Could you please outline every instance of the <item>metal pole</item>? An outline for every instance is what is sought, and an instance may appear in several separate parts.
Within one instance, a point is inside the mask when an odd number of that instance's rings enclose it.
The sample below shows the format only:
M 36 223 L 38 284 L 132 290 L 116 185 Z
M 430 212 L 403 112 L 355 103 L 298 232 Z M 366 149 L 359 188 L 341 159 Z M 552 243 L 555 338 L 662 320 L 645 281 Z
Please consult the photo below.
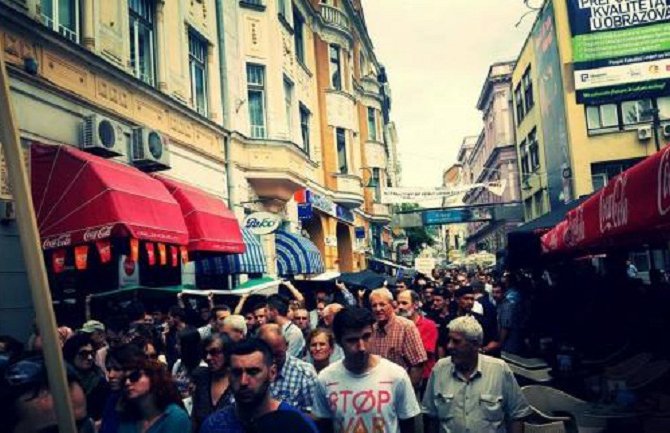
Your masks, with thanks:
M 11 101 L 9 78 L 4 59 L 4 53 L 0 53 L 0 139 L 4 152 L 10 184 L 13 190 L 20 240 L 38 326 L 43 340 L 44 360 L 48 375 L 49 384 L 57 416 L 59 431 L 63 433 L 77 433 L 74 420 L 66 374 L 60 346 L 55 317 L 52 307 L 52 301 L 35 218 L 29 183 L 23 161 L 19 133 Z
M 660 126 L 659 110 L 656 106 L 652 109 L 653 119 L 653 129 L 654 139 L 657 153 L 659 150 L 660 152 L 660 147 L 658 133 L 658 129 Z

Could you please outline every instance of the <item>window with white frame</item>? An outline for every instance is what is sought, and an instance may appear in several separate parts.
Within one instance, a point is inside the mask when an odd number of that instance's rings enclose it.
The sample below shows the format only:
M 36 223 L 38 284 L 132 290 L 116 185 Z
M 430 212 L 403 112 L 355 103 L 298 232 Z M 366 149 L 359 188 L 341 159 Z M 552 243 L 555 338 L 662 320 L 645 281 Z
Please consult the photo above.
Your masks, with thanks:
M 515 107 L 516 109 L 517 125 L 521 123 L 525 115 L 524 107 L 524 103 L 522 95 L 521 83 L 519 83 L 516 88 L 514 92 Z
M 264 66 L 253 64 L 247 64 L 248 103 L 250 120 L 250 129 L 251 137 L 256 138 L 266 138 L 265 97 L 265 70 Z
M 525 71 L 522 78 L 524 97 L 525 111 L 529 112 L 534 105 L 534 100 L 532 80 L 531 71 L 531 66 L 529 65 Z
M 290 14 L 291 10 L 291 0 L 277 0 L 278 14 L 286 20 L 286 22 L 290 23 L 291 22 L 291 18 Z
M 74 42 L 79 42 L 79 17 L 80 11 L 79 4 L 79 0 L 40 0 L 41 17 L 45 25 L 55 31 Z
M 348 174 L 349 170 L 348 169 L 347 153 L 346 142 L 347 144 L 346 135 L 346 130 L 342 128 L 336 128 L 336 142 L 338 162 L 338 167 L 339 173 L 344 174 Z
M 527 138 L 528 145 L 529 151 L 529 157 L 530 169 L 532 172 L 536 172 L 540 166 L 539 149 L 539 145 L 537 141 L 536 134 L 536 128 L 533 128 L 530 132 Z
M 130 65 L 134 76 L 148 84 L 154 86 L 155 82 L 155 31 L 154 22 L 155 12 L 153 0 L 129 0 L 129 13 L 130 57 Z
M 374 201 L 379 203 L 380 201 L 381 203 L 381 176 L 380 169 L 378 168 L 372 168 L 372 181 L 374 186 L 375 184 L 374 193 Z
M 329 57 L 331 80 L 331 87 L 337 90 L 342 90 L 342 79 L 341 66 L 340 47 L 332 43 L 329 47 Z
M 657 105 L 658 110 L 659 108 L 659 118 L 665 120 L 670 119 L 670 97 L 666 96 L 667 97 L 661 97 L 656 99 Z
M 299 108 L 300 116 L 300 121 L 301 133 L 303 150 L 308 156 L 310 152 L 310 120 L 311 114 L 307 107 L 300 102 Z
M 368 123 L 368 136 L 369 140 L 373 141 L 377 141 L 377 126 L 375 109 L 372 106 L 367 108 L 368 113 L 367 117 Z
M 207 96 L 208 89 L 207 82 L 207 56 L 208 44 L 203 38 L 191 30 L 189 33 L 189 61 L 193 107 L 198 113 L 204 116 L 208 115 Z
M 284 87 L 285 106 L 287 127 L 287 133 L 289 138 L 292 138 L 293 122 L 293 98 L 294 86 L 292 82 L 285 76 L 283 81 Z
M 619 119 L 618 108 L 616 104 L 603 104 L 605 105 L 593 106 L 587 106 L 586 108 L 587 126 L 588 130 L 594 130 L 612 128 L 618 128 L 619 124 Z
M 305 52 L 304 31 L 304 27 L 305 20 L 298 10 L 295 8 L 293 8 L 293 17 L 295 53 L 297 59 L 300 63 L 305 64 Z
M 641 100 L 627 101 L 621 103 L 622 119 L 624 125 L 633 125 L 641 123 L 648 123 L 652 121 L 653 117 L 650 110 L 652 109 L 652 103 L 651 99 L 645 99 Z

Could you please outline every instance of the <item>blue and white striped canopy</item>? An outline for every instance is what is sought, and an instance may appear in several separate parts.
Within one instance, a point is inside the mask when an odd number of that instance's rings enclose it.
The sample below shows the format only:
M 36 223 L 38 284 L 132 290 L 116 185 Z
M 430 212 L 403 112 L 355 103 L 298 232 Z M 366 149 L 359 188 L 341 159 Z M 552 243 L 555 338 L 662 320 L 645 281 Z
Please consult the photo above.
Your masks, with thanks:
M 318 274 L 324 272 L 324 264 L 320 253 L 317 247 L 309 240 L 299 235 L 280 230 L 276 232 L 276 247 L 278 275 L 283 276 L 309 274 Z
M 262 246 L 256 236 L 248 230 L 243 228 L 242 235 L 246 248 L 245 252 L 241 254 L 231 254 L 223 256 L 213 257 L 197 261 L 197 272 L 204 275 L 237 274 L 262 274 L 266 272 L 266 260 Z

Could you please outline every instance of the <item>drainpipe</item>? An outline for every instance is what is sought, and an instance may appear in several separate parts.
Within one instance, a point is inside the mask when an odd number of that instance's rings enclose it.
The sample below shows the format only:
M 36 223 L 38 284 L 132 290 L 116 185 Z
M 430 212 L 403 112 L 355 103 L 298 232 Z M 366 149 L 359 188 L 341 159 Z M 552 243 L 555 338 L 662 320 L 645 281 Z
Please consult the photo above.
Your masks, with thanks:
M 223 128 L 230 132 L 230 102 L 227 96 L 228 84 L 226 65 L 225 33 L 223 29 L 224 25 L 222 0 L 215 0 L 215 8 L 217 28 L 219 63 L 220 89 L 223 112 Z M 230 141 L 229 137 L 224 137 L 224 151 L 226 163 L 226 179 L 228 203 L 229 208 L 234 211 L 235 200 L 234 199 L 234 188 L 232 172 L 231 149 Z

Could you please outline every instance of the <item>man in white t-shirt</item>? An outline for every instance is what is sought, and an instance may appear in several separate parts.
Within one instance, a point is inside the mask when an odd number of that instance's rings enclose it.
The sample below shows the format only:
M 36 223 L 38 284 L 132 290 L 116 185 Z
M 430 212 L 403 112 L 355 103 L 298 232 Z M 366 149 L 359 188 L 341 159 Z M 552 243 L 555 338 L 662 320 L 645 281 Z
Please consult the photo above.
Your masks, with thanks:
M 318 377 L 312 414 L 317 420 L 317 424 L 321 433 L 414 433 L 415 418 L 421 411 L 408 374 L 401 366 L 369 352 L 369 341 L 373 332 L 374 318 L 369 310 L 358 307 L 347 307 L 334 316 L 333 331 L 337 342 L 343 349 L 344 359 L 331 364 L 320 373 Z

